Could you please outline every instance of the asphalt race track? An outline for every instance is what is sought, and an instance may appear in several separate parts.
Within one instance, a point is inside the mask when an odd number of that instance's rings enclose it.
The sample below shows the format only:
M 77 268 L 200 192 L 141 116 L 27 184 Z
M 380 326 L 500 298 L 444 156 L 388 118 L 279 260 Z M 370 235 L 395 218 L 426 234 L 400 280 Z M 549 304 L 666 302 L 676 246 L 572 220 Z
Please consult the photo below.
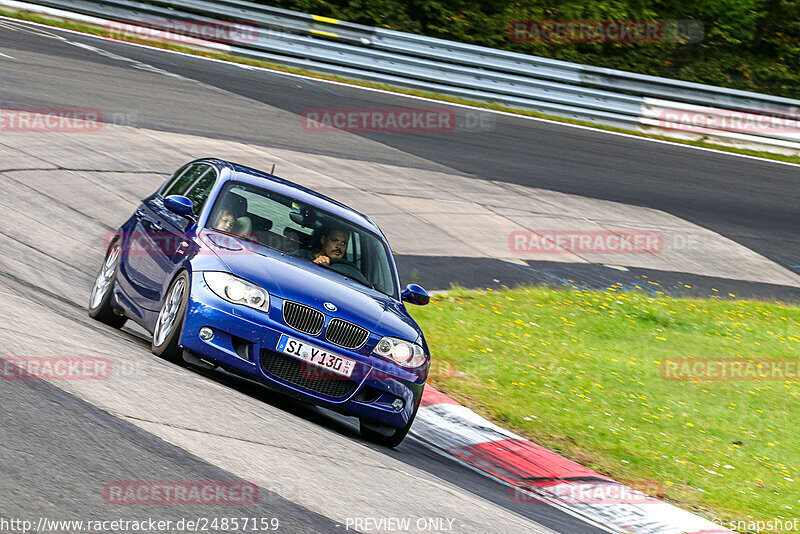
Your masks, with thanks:
M 2 45 L 7 49 L 39 53 L 58 60 L 53 63 L 65 69 L 75 60 L 77 76 L 59 76 L 49 69 L 35 70 L 14 68 L 13 62 L 5 62 L 0 96 L 5 107 L 53 107 L 100 108 L 108 120 L 129 120 L 133 126 L 295 149 L 322 154 L 433 169 L 444 167 L 474 178 L 496 180 L 663 210 L 724 235 L 793 270 L 799 271 L 800 192 L 796 186 L 798 167 L 704 151 L 503 115 L 493 115 L 491 124 L 450 132 L 369 132 L 352 134 L 373 141 L 367 150 L 364 146 L 302 131 L 299 116 L 305 110 L 323 108 L 337 109 L 402 107 L 441 108 L 439 104 L 255 70 L 104 41 L 102 49 L 112 54 L 103 55 L 36 35 L 19 31 L 6 34 Z M 185 100 L 178 94 L 146 80 L 125 83 L 105 75 L 106 69 L 122 68 L 161 71 L 196 81 L 207 89 L 204 99 Z M 71 36 L 71 40 L 96 46 L 97 40 Z M 264 105 L 241 108 L 244 99 Z M 85 73 L 85 61 L 97 67 Z
M 361 514 L 453 518 L 455 532 L 551 532 L 587 534 L 604 531 L 550 507 L 512 502 L 507 488 L 439 454 L 412 438 L 391 452 L 360 441 L 354 421 L 286 400 L 244 380 L 221 373 L 202 374 L 173 366 L 150 355 L 142 332 L 127 328 L 120 333 L 88 319 L 84 308 L 102 253 L 102 236 L 130 214 L 107 206 L 108 189 L 85 187 L 75 197 L 51 192 L 44 171 L 7 165 L 0 154 L 0 203 L 15 228 L 0 226 L 0 355 L 101 354 L 134 371 L 102 384 L 53 384 L 37 381 L 0 381 L 0 518 L 110 519 L 155 517 L 174 520 L 202 516 L 279 517 L 282 532 L 346 532 L 345 518 Z M 800 274 L 800 192 L 797 167 L 699 150 L 497 114 L 484 126 L 440 133 L 360 133 L 336 138 L 302 130 L 299 115 L 308 108 L 440 108 L 444 105 L 99 40 L 56 30 L 0 21 L 0 108 L 98 108 L 107 120 L 134 127 L 431 171 L 445 171 L 474 179 L 522 185 L 662 210 L 716 232 L 755 251 L 794 272 Z M 530 281 L 560 284 L 569 279 L 585 285 L 634 284 L 638 275 L 660 276 L 651 271 L 619 271 L 595 265 L 575 267 L 537 262 L 514 266 L 500 260 L 408 255 L 397 257 L 402 275 L 441 289 L 453 281 L 472 286 Z M 104 503 L 103 488 L 109 481 L 170 480 L 251 481 L 260 487 L 258 504 L 223 510 L 194 507 L 125 507 Z M 738 294 L 799 299 L 798 287 L 660 273 L 666 284 L 690 281 L 703 293 L 726 286 Z M 117 206 L 135 205 L 140 188 L 161 182 L 163 171 L 142 174 L 143 185 L 127 188 L 121 174 Z M 37 236 L 26 229 L 26 211 L 60 219 L 61 230 Z M 102 169 L 87 161 L 85 168 L 71 171 L 78 182 Z M 27 155 L 46 156 L 47 142 Z M 396 485 L 379 490 L 377 480 Z M 0 131 L 0 151 L 8 147 Z

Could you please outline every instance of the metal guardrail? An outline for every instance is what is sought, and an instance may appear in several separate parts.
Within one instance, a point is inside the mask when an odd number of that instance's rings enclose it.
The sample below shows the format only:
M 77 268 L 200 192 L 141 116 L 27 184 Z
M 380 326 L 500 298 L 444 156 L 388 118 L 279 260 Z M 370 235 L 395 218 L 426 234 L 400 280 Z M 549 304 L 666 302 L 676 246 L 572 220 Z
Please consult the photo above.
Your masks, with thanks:
M 288 29 L 292 21 L 301 22 L 302 29 L 310 34 L 332 37 L 359 43 L 379 50 L 478 67 L 485 69 L 569 83 L 574 83 L 614 89 L 662 99 L 675 99 L 704 105 L 745 110 L 762 110 L 777 113 L 783 108 L 790 113 L 796 113 L 800 101 L 749 92 L 572 63 L 411 34 L 380 28 L 375 28 L 253 3 L 242 0 L 228 0 L 214 1 L 194 0 L 182 1 L 157 0 L 149 2 L 200 14 L 223 13 L 223 9 L 229 14 L 247 20 L 256 20 L 253 14 L 258 14 L 261 22 Z
M 318 71 L 477 100 L 492 101 L 510 106 L 597 123 L 682 137 L 707 138 L 737 144 L 748 144 L 762 149 L 800 154 L 800 128 L 797 123 L 800 101 L 791 99 L 589 66 L 355 24 L 239 0 L 151 0 L 146 4 L 132 0 L 38 0 L 35 4 L 118 22 L 164 30 L 167 41 L 172 20 L 185 20 L 213 23 L 219 19 L 258 26 L 257 38 L 243 42 L 214 45 L 233 54 Z M 757 131 L 730 120 L 731 111 L 780 119 L 777 127 L 765 126 Z M 684 124 L 671 120 L 682 113 L 695 113 L 708 127 L 687 129 Z M 191 37 L 208 39 L 199 33 Z M 20 4 L 1 0 L 0 4 Z

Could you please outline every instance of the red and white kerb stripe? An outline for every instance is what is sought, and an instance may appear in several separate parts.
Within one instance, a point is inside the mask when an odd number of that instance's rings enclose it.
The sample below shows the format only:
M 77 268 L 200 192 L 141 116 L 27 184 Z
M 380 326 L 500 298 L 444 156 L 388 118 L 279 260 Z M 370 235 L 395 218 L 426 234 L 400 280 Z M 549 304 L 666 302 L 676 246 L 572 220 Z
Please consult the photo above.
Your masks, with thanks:
M 421 405 L 412 429 L 413 434 L 475 467 L 511 484 L 509 498 L 518 503 L 554 502 L 599 522 L 624 531 L 645 534 L 720 534 L 733 532 L 712 522 L 650 496 L 645 492 L 622 484 L 531 442 L 490 422 L 428 385 L 425 389 Z

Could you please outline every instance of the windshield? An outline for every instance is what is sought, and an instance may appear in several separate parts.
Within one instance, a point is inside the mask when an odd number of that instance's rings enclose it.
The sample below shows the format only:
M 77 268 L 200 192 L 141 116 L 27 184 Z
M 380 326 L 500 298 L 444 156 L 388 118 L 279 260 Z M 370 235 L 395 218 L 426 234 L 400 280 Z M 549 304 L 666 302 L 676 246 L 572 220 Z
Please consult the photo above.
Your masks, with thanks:
M 388 248 L 378 236 L 329 213 L 286 196 L 252 185 L 232 182 L 227 184 L 217 199 L 206 226 L 211 229 L 243 238 L 317 264 L 322 269 L 330 269 L 397 299 L 394 271 L 391 266 Z

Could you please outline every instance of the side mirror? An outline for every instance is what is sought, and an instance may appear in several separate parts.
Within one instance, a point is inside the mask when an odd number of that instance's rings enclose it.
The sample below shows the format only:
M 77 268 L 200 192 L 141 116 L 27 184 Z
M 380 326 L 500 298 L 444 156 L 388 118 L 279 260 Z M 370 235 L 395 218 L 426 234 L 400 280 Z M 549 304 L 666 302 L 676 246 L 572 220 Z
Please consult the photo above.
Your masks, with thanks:
M 402 301 L 417 305 L 425 305 L 429 303 L 430 297 L 428 293 L 420 286 L 416 284 L 409 284 L 401 295 Z
M 169 210 L 176 214 L 196 222 L 196 218 L 193 209 L 193 202 L 187 197 L 179 195 L 170 195 L 164 199 L 164 206 Z

